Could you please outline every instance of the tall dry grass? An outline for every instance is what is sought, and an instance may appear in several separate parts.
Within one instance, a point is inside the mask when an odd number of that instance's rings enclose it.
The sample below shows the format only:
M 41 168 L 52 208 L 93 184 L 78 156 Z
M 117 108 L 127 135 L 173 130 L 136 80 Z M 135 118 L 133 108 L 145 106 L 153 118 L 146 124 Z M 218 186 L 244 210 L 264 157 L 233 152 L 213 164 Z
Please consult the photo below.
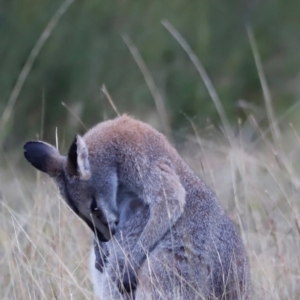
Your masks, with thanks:
M 176 146 L 184 158 L 215 192 L 228 213 L 238 227 L 248 252 L 251 268 L 253 299 L 299 299 L 300 294 L 299 241 L 300 229 L 299 210 L 300 166 L 299 162 L 300 152 L 299 130 L 290 125 L 282 126 L 279 138 L 276 142 L 271 142 L 271 138 L 257 128 L 254 116 L 250 116 L 235 135 L 235 140 L 229 144 L 218 129 L 208 128 L 204 131 L 195 132 L 194 136 L 185 137 L 185 142 Z M 6 161 L 7 170 L 1 170 L 0 185 L 1 194 L 0 231 L 0 299 L 92 299 L 92 290 L 87 267 L 92 235 L 86 227 L 69 209 L 59 195 L 52 181 L 42 174 L 37 174 L 35 180 L 30 178 L 28 171 L 32 176 L 35 171 L 29 168 L 25 171 L 12 167 L 13 163 Z
M 87 257 L 89 253 L 91 234 L 76 216 L 71 212 L 60 198 L 53 183 L 43 176 L 31 182 L 26 179 L 26 174 L 19 173 L 14 177 L 9 176 L 7 171 L 1 174 L 1 208 L 0 251 L 1 255 L 0 262 L 1 267 L 0 294 L 0 299 L 92 299 L 92 294 L 87 269 Z
M 249 28 L 249 36 L 265 99 L 266 112 L 243 101 L 240 102 L 249 118 L 234 131 L 230 126 L 220 100 L 204 68 L 187 43 L 171 24 L 166 21 L 162 23 L 188 54 L 204 82 L 222 120 L 224 131 L 211 127 L 201 130 L 190 124 L 194 131 L 194 135 L 184 136 L 177 132 L 183 142 L 176 147 L 187 162 L 212 188 L 239 230 L 248 252 L 251 269 L 253 299 L 300 299 L 300 241 L 299 198 L 300 186 L 300 126 L 297 122 L 290 124 L 290 115 L 298 108 L 299 102 L 279 118 L 275 116 L 270 95 L 264 75 L 254 37 Z M 93 295 L 87 267 L 92 235 L 85 225 L 73 214 L 59 195 L 54 183 L 45 175 L 37 173 L 35 178 L 33 169 L 22 170 L 16 167 L 13 158 L 5 156 L 0 172 L 0 299 L 91 299 Z M 157 107 L 164 107 L 147 67 L 129 39 L 126 44 L 131 49 L 155 99 Z M 29 64 L 20 76 L 19 83 L 14 90 L 6 108 L 6 117 L 2 116 L 2 124 L 6 124 L 37 53 L 33 57 L 29 56 Z M 260 125 L 266 122 L 270 124 L 265 130 Z M 170 131 L 165 123 L 165 132 Z M 164 115 L 164 110 L 160 114 L 161 119 Z M 43 37 L 40 46 L 44 43 Z M 67 4 L 74 2 L 70 0 Z

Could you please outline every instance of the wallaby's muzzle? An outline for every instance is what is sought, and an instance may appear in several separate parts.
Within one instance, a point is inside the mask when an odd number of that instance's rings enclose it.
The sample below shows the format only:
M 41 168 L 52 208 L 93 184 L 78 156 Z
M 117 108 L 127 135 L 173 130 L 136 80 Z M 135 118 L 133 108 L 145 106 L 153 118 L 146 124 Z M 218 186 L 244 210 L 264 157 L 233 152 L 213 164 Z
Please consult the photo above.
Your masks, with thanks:
M 92 214 L 92 219 L 95 226 L 102 234 L 107 240 L 109 240 L 114 236 L 117 231 L 118 221 L 118 219 L 114 219 L 113 221 L 105 222 L 107 221 L 102 221 L 98 219 L 93 215 Z

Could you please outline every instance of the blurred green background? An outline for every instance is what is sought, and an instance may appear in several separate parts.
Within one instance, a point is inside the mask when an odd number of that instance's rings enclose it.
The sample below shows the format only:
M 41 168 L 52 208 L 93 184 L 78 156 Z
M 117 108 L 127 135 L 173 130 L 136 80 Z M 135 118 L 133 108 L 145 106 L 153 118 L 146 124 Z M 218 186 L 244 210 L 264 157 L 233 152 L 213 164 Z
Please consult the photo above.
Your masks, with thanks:
M 246 28 L 246 23 L 253 29 L 277 116 L 282 114 L 299 99 L 300 85 L 300 2 L 293 0 L 254 1 L 178 0 L 127 1 L 74 0 L 55 27 L 36 58 L 13 107 L 11 117 L 0 128 L 3 151 L 18 150 L 25 140 L 39 136 L 54 144 L 56 126 L 61 138 L 71 139 L 76 132 L 84 133 L 84 128 L 61 103 L 65 103 L 87 127 L 107 118 L 114 117 L 115 113 L 101 91 L 101 86 L 105 84 L 119 111 L 128 113 L 149 122 L 157 116 L 154 100 L 139 68 L 122 37 L 127 34 L 136 46 L 149 69 L 154 81 L 164 100 L 170 126 L 183 132 L 192 130 L 186 115 L 201 129 L 209 123 L 219 124 L 220 120 L 214 105 L 195 67 L 180 45 L 162 25 L 161 20 L 166 19 L 181 33 L 204 65 L 219 95 L 232 126 L 236 126 L 238 118 L 246 118 L 245 110 L 240 103 L 264 107 L 264 99 Z M 3 114 L 20 73 L 33 48 L 49 21 L 64 1 L 60 0 L 0 0 L 0 119 Z

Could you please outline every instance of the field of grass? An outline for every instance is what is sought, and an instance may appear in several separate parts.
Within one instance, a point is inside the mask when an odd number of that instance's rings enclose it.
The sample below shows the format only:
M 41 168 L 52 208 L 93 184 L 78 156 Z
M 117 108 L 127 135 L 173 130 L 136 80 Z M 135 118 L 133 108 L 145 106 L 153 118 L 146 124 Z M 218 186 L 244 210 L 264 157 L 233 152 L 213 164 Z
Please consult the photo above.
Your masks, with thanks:
M 176 145 L 179 152 L 192 167 L 210 186 L 215 192 L 228 213 L 238 227 L 248 252 L 251 268 L 253 299 L 299 299 L 300 293 L 299 279 L 300 273 L 300 245 L 299 241 L 300 229 L 299 209 L 300 169 L 300 134 L 298 125 L 289 123 L 283 116 L 276 136 L 273 130 L 260 130 L 257 124 L 255 115 L 249 115 L 249 119 L 236 131 L 234 139 L 229 142 L 218 128 L 209 127 L 204 130 L 196 130 L 194 135 L 182 137 L 182 142 Z M 7 159 L 3 164 L 0 175 L 1 207 L 0 212 L 0 299 L 92 299 L 92 291 L 88 270 L 88 260 L 92 236 L 88 229 L 69 209 L 59 195 L 52 181 L 43 174 L 38 174 L 30 167 L 19 171 L 14 162 Z M 181 135 L 175 132 L 174 136 Z
M 174 138 L 176 148 L 190 166 L 214 191 L 225 209 L 238 228 L 248 253 L 251 271 L 253 299 L 300 299 L 300 293 L 300 123 L 297 118 L 300 100 L 277 117 L 273 111 L 271 98 L 264 76 L 254 38 L 249 28 L 248 35 L 262 87 L 265 103 L 264 108 L 255 106 L 251 102 L 239 101 L 239 108 L 244 111 L 247 117 L 234 129 L 230 125 L 220 101 L 201 63 L 191 48 L 169 22 L 163 22 L 164 26 L 187 54 L 200 76 L 208 92 L 214 107 L 222 122 L 221 129 L 208 124 L 205 128 L 199 128 L 186 118 L 190 130 L 177 130 L 171 134 L 165 106 L 150 73 L 135 47 L 126 36 L 124 40 L 137 64 L 154 99 L 159 115 L 154 122 L 150 113 L 147 120 L 162 125 L 161 129 Z M 89 254 L 91 250 L 92 234 L 82 221 L 77 218 L 61 198 L 54 184 L 46 175 L 38 173 L 23 161 L 21 144 L 16 153 L 8 153 L 1 149 L 3 140 L 10 134 L 8 127 L 17 122 L 10 116 L 14 113 L 16 101 L 35 60 L 45 41 L 50 35 L 58 20 L 68 7 L 63 7 L 53 18 L 29 55 L 14 87 L 0 120 L 0 299 L 6 300 L 33 299 L 93 299 L 93 294 L 88 269 Z M 98 92 L 99 88 L 98 81 L 94 81 Z M 36 113 L 40 119 L 40 112 L 36 109 Z M 58 145 L 67 143 L 63 139 Z M 25 127 L 33 125 L 28 121 Z M 74 126 L 66 130 L 74 131 Z M 41 123 L 45 123 L 43 115 Z M 188 134 L 182 132 L 194 132 Z

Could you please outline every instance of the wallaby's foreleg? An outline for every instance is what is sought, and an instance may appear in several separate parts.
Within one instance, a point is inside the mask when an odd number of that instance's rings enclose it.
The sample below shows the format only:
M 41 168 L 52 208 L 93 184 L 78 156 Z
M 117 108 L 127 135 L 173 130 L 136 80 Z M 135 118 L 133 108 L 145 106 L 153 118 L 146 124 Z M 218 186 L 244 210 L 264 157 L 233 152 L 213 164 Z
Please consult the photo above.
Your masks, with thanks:
M 103 272 L 104 268 L 107 263 L 108 258 L 109 254 L 106 244 L 103 242 L 101 242 L 95 237 L 93 241 L 93 249 L 95 256 L 95 267 L 99 272 Z
M 109 253 L 109 251 L 106 242 L 100 242 L 95 236 L 93 243 L 92 251 L 90 259 L 90 270 L 93 283 L 94 291 L 95 297 L 96 295 L 96 300 L 125 300 L 134 299 L 121 294 L 116 283 L 115 279 L 117 274 L 118 267 L 117 265 L 111 266 L 109 259 L 116 254 L 114 253 Z
M 145 259 L 148 252 L 150 252 L 168 231 L 170 231 L 183 212 L 185 203 L 185 190 L 181 183 L 179 178 L 173 169 L 165 162 L 159 162 L 149 175 L 147 184 L 145 184 L 145 190 L 144 194 L 149 205 L 150 209 L 150 217 L 139 239 L 138 243 L 134 246 L 131 257 L 130 262 L 124 267 L 123 278 L 120 288 L 125 290 L 127 293 L 135 289 L 137 283 L 136 278 L 137 271 Z

